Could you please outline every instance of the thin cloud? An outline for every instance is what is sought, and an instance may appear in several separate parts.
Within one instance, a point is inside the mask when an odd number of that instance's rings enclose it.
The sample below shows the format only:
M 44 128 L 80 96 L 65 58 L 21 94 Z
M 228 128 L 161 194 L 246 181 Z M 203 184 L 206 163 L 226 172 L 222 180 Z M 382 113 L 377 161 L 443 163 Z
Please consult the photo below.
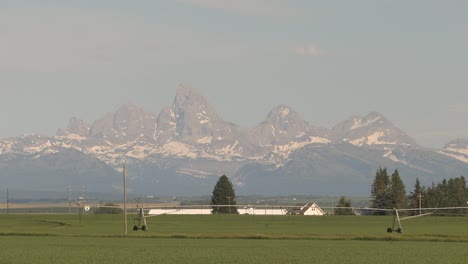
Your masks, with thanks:
M 215 9 L 224 11 L 240 15 L 249 16 L 279 17 L 288 17 L 298 13 L 298 11 L 290 8 L 286 6 L 281 6 L 270 1 L 258 0 L 256 1 L 250 0 L 186 0 L 177 0 L 178 2 L 204 8 Z
M 297 47 L 294 49 L 294 53 L 301 56 L 313 57 L 317 57 L 326 56 L 327 54 L 327 52 L 312 46 L 308 46 L 310 47 Z
M 6 10 L 0 8 L 0 31 L 0 35 L 4 36 L 4 41 L 0 41 L 0 70 L 39 72 L 43 73 L 72 72 L 98 72 L 103 73 L 128 72 L 140 67 L 147 69 L 151 67 L 165 67 L 161 65 L 185 62 L 189 60 L 198 64 L 204 64 L 241 62 L 261 48 L 238 41 L 217 36 L 201 31 L 193 31 L 184 27 L 168 27 L 164 25 L 157 25 L 147 24 L 140 21 L 121 18 L 116 14 L 109 12 L 94 11 L 83 9 L 57 8 L 23 8 Z

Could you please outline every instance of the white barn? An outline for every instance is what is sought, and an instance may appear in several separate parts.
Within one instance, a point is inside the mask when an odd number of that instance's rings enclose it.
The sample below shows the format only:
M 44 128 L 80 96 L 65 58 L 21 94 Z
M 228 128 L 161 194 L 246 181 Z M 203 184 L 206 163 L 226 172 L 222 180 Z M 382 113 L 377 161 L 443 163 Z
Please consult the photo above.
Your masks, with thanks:
M 188 209 L 182 208 L 173 208 L 167 207 L 169 208 L 154 209 L 150 209 L 148 213 L 150 215 L 161 215 L 165 214 L 176 215 L 204 215 L 211 214 L 211 209 L 203 208 L 196 209 L 192 208 Z
M 307 204 L 303 206 L 292 206 L 288 205 L 280 206 L 257 206 L 249 205 L 241 207 L 241 209 L 238 205 L 238 210 L 239 214 L 256 215 L 299 215 L 318 216 L 322 216 L 326 213 L 315 203 Z M 211 214 L 211 207 L 196 208 L 168 207 L 166 208 L 150 209 L 148 213 L 150 215 L 162 215 L 166 214 L 171 215 L 207 215 Z
M 306 210 L 303 212 L 303 216 L 304 215 L 322 216 L 326 214 L 325 213 L 316 203 L 314 203 L 310 205 L 307 204 L 302 208 Z
M 238 210 L 240 214 L 257 215 L 286 215 L 288 210 L 285 208 L 270 207 L 256 208 L 254 206 L 248 205 L 243 208 Z

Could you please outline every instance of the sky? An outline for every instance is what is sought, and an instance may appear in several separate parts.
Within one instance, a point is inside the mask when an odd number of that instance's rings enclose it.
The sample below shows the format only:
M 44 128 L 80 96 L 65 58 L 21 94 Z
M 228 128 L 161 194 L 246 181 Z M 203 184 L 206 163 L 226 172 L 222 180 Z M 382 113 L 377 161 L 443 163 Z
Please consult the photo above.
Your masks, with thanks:
M 69 119 L 75 116 L 90 123 L 128 103 L 138 104 L 148 112 L 157 113 L 171 103 L 180 84 L 188 85 L 200 91 L 223 119 L 244 127 L 252 127 L 264 120 L 268 112 L 275 106 L 282 104 L 290 106 L 312 125 L 329 128 L 354 115 L 365 115 L 373 110 L 381 113 L 423 146 L 438 148 L 457 138 L 468 138 L 468 1 L 458 0 L 433 1 L 429 0 L 356 1 L 270 0 L 164 0 L 144 1 L 112 0 L 48 1 L 0 0 L 0 138 L 31 134 L 54 135 L 58 128 L 65 128 Z

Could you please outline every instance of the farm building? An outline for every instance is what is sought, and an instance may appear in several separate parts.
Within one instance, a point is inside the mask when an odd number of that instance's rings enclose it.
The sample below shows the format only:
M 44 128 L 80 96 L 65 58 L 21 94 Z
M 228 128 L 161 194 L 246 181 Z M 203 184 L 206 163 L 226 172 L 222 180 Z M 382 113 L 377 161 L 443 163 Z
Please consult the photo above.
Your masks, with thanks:
M 148 214 L 151 215 L 161 215 L 165 214 L 178 215 L 202 215 L 211 214 L 211 208 L 207 209 L 208 208 L 202 208 L 196 209 L 192 208 L 186 209 L 188 208 L 182 208 L 166 207 L 168 208 L 154 209 L 150 209 Z
M 255 206 L 251 205 L 243 206 L 237 206 L 239 214 L 258 215 L 308 215 L 321 216 L 326 213 L 315 203 L 299 206 Z M 190 208 L 178 207 L 164 207 L 166 208 L 150 209 L 148 215 L 161 215 L 165 214 L 178 215 L 204 215 L 211 214 L 211 207 L 198 208 L 188 207 Z
M 322 216 L 326 213 L 315 203 L 311 203 L 313 204 L 307 204 L 303 206 L 291 208 L 292 209 L 288 210 L 288 214 L 293 215 L 307 215 Z
M 312 203 L 314 204 L 304 206 L 304 210 L 303 215 L 311 215 L 318 216 L 322 216 L 326 213 L 315 203 Z
M 261 207 L 257 208 L 253 206 L 249 205 L 248 205 L 241 208 L 243 209 L 238 209 L 238 210 L 240 214 L 257 215 L 286 215 L 287 213 L 287 207 L 282 208 L 274 207 Z

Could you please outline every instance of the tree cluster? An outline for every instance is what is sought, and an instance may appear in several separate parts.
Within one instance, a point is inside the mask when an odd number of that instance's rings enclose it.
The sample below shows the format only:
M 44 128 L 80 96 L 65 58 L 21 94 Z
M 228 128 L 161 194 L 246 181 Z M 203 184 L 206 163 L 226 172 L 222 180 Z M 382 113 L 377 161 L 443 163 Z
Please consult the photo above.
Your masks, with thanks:
M 467 207 L 468 191 L 465 178 L 463 176 L 456 178 L 445 179 L 441 182 L 437 184 L 432 183 L 432 186 L 427 188 L 421 185 L 419 179 L 417 179 L 412 192 L 407 197 L 404 185 L 397 170 L 389 177 L 386 168 L 379 168 L 376 172 L 371 191 L 372 208 L 390 209 L 419 208 L 458 207 Z M 462 210 L 446 211 L 449 213 L 462 213 Z
M 400 177 L 398 170 L 395 170 L 393 174 L 389 176 L 386 168 L 379 168 L 376 173 L 372 186 L 371 192 L 372 208 L 390 209 L 394 208 L 401 209 L 407 207 L 407 199 L 406 194 L 405 187 Z
M 415 189 L 409 196 L 411 208 L 419 208 L 419 196 L 421 196 L 421 207 L 426 208 L 453 207 L 466 207 L 468 198 L 468 190 L 465 179 L 462 175 L 461 177 L 455 178 L 445 179 L 441 182 L 437 184 L 433 183 L 429 188 L 421 187 L 418 179 L 416 180 Z M 467 210 L 460 209 L 455 210 L 445 211 L 445 213 L 452 214 L 463 213 Z
M 351 205 L 351 200 L 346 198 L 345 196 L 341 196 L 338 202 L 337 208 L 334 209 L 334 214 L 337 215 L 354 215 L 353 211 L 350 209 Z

